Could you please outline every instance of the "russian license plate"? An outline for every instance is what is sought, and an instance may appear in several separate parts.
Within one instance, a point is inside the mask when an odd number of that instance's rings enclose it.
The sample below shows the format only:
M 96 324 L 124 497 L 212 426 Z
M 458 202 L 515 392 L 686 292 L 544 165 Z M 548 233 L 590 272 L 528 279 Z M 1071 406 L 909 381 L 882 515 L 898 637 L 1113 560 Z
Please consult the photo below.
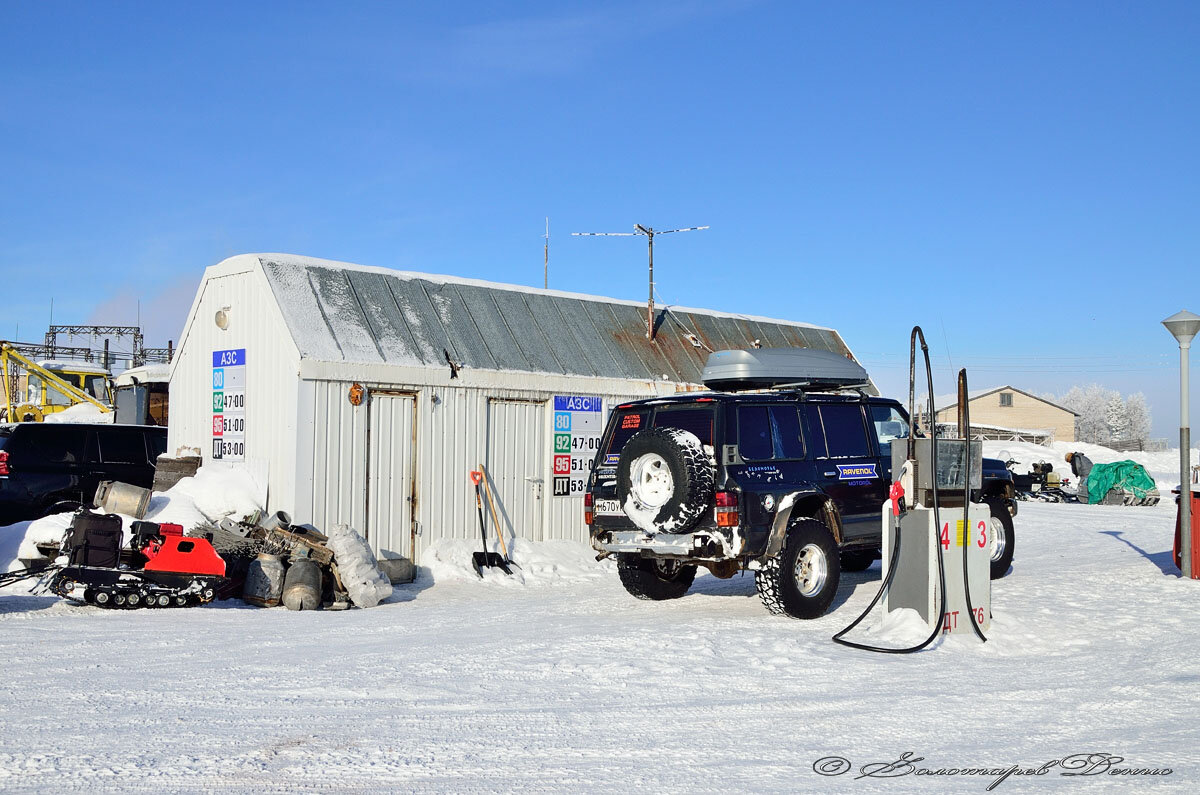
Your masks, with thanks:
M 615 500 L 606 500 L 602 499 L 595 502 L 594 513 L 597 515 L 619 515 L 623 513 L 619 501 Z

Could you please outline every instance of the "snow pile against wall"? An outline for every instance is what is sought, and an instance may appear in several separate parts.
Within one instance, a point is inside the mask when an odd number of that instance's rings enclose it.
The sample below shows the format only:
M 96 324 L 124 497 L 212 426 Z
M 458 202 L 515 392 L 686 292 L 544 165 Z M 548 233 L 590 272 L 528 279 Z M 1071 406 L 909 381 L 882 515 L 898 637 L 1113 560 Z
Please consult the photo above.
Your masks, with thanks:
M 240 466 L 210 466 L 202 466 L 194 476 L 182 479 L 166 492 L 154 493 L 146 517 L 148 521 L 180 523 L 186 530 L 200 524 L 211 524 L 222 518 L 229 517 L 240 519 L 265 507 L 261 498 L 261 488 L 252 472 Z
M 615 577 L 615 564 L 610 561 L 597 562 L 593 551 L 589 546 L 573 541 L 554 541 L 534 542 L 521 538 L 509 541 L 510 557 L 515 564 L 513 577 L 506 575 L 498 569 L 485 568 L 483 581 L 489 586 L 514 587 L 594 581 L 608 577 Z M 446 539 L 433 544 L 424 557 L 417 582 L 481 581 L 472 564 L 472 554 L 484 550 L 480 540 Z M 489 551 L 499 551 L 493 538 Z

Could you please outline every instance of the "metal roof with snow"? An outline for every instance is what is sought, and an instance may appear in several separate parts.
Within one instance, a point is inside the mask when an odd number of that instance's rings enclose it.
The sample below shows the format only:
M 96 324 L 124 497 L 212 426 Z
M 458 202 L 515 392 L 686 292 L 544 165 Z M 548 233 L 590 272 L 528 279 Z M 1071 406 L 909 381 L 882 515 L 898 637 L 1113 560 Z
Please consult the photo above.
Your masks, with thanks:
M 284 254 L 258 254 L 236 257 L 258 259 L 302 358 L 329 362 L 445 366 L 641 380 L 667 380 L 699 384 L 707 355 L 716 349 L 808 347 L 854 358 L 836 330 L 808 324 L 707 310 L 672 307 L 656 308 L 656 341 L 645 338 L 645 305 L 639 302 L 444 276 L 371 267 Z

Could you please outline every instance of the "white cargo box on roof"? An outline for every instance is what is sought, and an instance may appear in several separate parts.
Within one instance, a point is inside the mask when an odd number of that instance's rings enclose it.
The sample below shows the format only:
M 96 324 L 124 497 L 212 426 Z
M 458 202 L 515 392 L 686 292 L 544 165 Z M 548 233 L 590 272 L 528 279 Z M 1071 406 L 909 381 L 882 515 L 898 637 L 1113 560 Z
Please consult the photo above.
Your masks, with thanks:
M 822 390 L 867 387 L 870 383 L 869 376 L 863 367 L 848 357 L 830 351 L 804 348 L 762 349 L 746 350 L 722 350 L 711 353 L 702 372 L 702 381 L 709 389 L 725 391 L 740 391 L 788 386 L 799 389 Z

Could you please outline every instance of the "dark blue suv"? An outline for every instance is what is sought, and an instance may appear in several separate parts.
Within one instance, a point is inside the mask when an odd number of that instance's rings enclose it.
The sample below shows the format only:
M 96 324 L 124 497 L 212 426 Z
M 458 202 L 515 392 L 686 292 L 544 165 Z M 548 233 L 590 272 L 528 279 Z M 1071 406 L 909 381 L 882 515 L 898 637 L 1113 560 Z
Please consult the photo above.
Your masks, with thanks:
M 769 612 L 810 619 L 824 614 L 834 599 L 841 571 L 865 571 L 880 554 L 882 509 L 891 485 L 891 441 L 908 435 L 908 415 L 897 401 L 863 394 L 823 393 L 784 390 L 764 393 L 703 392 L 634 402 L 618 406 L 610 416 L 585 494 L 585 517 L 594 549 L 616 559 L 621 580 L 628 591 L 641 599 L 675 599 L 687 593 L 699 565 L 724 578 L 746 569 L 755 571 L 758 591 Z M 1011 513 L 1001 497 L 984 496 L 993 511 L 993 577 L 1003 576 L 1011 563 L 1014 539 Z

